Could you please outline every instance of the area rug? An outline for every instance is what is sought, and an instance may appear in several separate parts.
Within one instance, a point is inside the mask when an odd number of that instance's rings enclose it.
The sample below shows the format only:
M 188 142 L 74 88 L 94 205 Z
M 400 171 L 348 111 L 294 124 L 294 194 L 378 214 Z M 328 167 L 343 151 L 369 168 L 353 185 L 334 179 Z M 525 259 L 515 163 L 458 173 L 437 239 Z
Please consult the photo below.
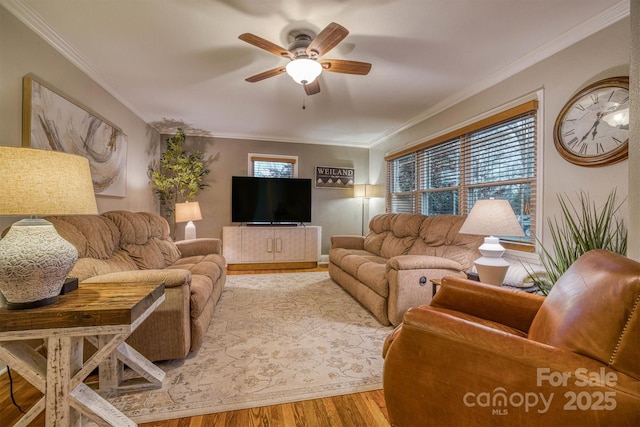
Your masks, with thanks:
M 384 340 L 393 328 L 382 325 L 340 287 L 331 280 L 326 272 L 235 275 L 229 276 L 202 347 L 184 360 L 158 363 L 167 375 L 164 386 L 160 389 L 107 397 L 112 404 L 136 422 L 147 422 L 291 402 L 378 389 L 382 387 L 383 360 L 381 354 Z

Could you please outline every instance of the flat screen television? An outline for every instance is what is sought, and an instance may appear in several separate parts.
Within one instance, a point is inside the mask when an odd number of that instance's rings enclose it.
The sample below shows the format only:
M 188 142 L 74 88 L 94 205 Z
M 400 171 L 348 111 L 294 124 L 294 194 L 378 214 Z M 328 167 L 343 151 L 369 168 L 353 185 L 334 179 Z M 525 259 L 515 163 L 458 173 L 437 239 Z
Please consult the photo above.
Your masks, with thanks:
M 284 223 L 298 223 L 311 222 L 311 190 L 312 184 L 311 179 L 291 178 L 265 178 L 232 176 L 232 222 L 249 223 L 267 223 L 271 224 Z

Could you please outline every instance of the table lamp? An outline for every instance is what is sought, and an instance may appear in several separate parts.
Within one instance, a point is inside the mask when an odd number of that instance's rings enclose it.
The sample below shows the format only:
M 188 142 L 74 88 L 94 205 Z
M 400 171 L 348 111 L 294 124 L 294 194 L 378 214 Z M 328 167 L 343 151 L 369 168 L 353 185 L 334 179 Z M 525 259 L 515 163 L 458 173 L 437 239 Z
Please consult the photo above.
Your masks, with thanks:
M 176 203 L 175 208 L 175 216 L 176 222 L 187 222 L 185 229 L 185 240 L 196 239 L 196 228 L 192 221 L 201 220 L 202 218 L 200 208 L 198 202 L 186 202 L 184 203 Z
M 475 261 L 475 266 L 481 282 L 501 286 L 509 267 L 509 263 L 501 257 L 506 250 L 499 242 L 499 238 L 493 236 L 514 236 L 521 237 L 525 235 L 508 200 L 500 199 L 477 200 L 461 228 L 459 233 L 489 236 L 484 238 L 484 243 L 478 248 L 482 256 Z
M 13 224 L 5 236 L 0 241 L 0 290 L 6 299 L 8 309 L 21 309 L 37 307 L 55 303 L 65 281 L 78 258 L 78 253 L 74 246 L 59 235 L 52 223 L 37 217 L 47 215 L 98 214 L 88 160 L 83 157 L 55 151 L 17 147 L 0 146 L 0 216 L 31 216 Z

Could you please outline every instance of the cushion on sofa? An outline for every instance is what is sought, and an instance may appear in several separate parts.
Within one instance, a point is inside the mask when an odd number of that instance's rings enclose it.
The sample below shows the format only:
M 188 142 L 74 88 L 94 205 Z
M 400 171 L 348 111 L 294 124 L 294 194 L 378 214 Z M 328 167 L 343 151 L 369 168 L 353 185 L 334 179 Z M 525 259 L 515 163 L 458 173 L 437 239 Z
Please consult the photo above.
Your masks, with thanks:
M 110 211 L 102 215 L 111 220 L 119 229 L 121 233 L 120 245 L 131 257 L 139 269 L 161 269 L 167 267 L 180 258 L 180 254 L 169 236 L 168 224 L 161 217 L 147 213 L 136 213 L 125 211 Z
M 364 250 L 372 254 L 381 255 L 381 249 L 385 239 L 388 233 L 388 231 L 375 232 L 372 230 L 365 236 L 364 241 Z

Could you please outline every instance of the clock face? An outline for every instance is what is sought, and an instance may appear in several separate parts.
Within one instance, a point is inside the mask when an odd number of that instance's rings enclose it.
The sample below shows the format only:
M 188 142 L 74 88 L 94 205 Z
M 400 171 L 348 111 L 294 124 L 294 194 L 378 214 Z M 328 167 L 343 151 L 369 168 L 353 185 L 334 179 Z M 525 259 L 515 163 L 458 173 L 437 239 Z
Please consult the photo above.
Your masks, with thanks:
M 614 163 L 625 159 L 628 155 L 629 115 L 629 101 L 628 78 L 615 78 L 601 81 L 584 89 L 570 100 L 562 110 L 556 122 L 554 134 L 556 147 L 561 155 L 570 162 L 584 166 L 598 166 Z

